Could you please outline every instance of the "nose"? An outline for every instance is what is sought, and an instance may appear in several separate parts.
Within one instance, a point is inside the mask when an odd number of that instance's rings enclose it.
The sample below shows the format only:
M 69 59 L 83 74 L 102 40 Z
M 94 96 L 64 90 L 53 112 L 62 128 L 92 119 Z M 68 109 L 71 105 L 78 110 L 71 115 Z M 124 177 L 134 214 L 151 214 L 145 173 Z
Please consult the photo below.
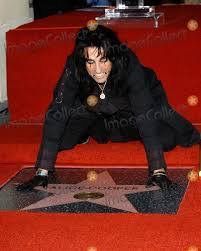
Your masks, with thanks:
M 95 70 L 97 74 L 101 73 L 101 67 L 100 63 L 96 63 Z

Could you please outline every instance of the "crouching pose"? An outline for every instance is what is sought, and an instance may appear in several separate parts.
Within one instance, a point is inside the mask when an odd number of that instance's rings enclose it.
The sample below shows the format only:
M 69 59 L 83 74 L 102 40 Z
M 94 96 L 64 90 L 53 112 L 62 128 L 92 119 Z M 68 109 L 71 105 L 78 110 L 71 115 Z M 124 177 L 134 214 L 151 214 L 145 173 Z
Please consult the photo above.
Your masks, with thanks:
M 54 172 L 54 168 L 58 152 L 70 149 L 81 143 L 86 142 L 89 137 L 94 138 L 98 143 L 135 141 L 137 140 L 141 141 L 145 149 L 148 165 L 148 175 L 147 186 L 158 185 L 161 189 L 166 190 L 172 183 L 167 176 L 167 168 L 164 156 L 164 151 L 170 151 L 178 145 L 188 147 L 200 142 L 200 134 L 193 125 L 174 110 L 170 105 L 164 90 L 154 71 L 142 65 L 134 53 L 126 45 L 121 43 L 116 34 L 109 28 L 99 25 L 94 31 L 87 28 L 81 28 L 77 35 L 73 52 L 68 58 L 62 74 L 58 82 L 54 91 L 53 99 L 47 110 L 44 123 L 42 140 L 35 165 L 36 173 L 34 177 L 24 183 L 17 186 L 17 190 L 30 190 L 39 185 L 47 187 L 50 174 Z

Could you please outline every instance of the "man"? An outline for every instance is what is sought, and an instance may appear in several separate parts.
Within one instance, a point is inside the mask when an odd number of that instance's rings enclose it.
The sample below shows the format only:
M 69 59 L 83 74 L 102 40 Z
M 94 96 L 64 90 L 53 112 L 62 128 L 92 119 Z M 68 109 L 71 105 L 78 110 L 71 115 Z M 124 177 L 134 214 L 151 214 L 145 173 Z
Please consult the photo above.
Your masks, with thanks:
M 88 137 L 92 137 L 99 143 L 106 143 L 110 140 L 114 142 L 120 142 L 140 140 L 144 146 L 148 162 L 148 180 L 147 185 L 157 185 L 163 190 L 167 190 L 172 183 L 168 178 L 166 173 L 167 167 L 164 157 L 164 151 L 170 151 L 177 145 L 187 147 L 200 142 L 200 134 L 192 124 L 171 108 L 164 90 L 154 71 L 142 65 L 134 53 L 125 45 L 121 43 L 115 33 L 109 28 L 100 25 L 95 29 L 83 28 L 78 32 L 73 53 L 68 58 L 62 74 L 54 91 L 54 97 L 46 113 L 45 121 L 43 131 L 43 136 L 35 166 L 37 170 L 35 176 L 30 180 L 18 186 L 16 190 L 31 190 L 38 185 L 43 185 L 45 188 L 48 184 L 48 176 L 55 171 L 54 165 L 59 151 L 71 149 L 81 142 L 86 141 Z M 123 120 L 128 123 L 122 123 Z

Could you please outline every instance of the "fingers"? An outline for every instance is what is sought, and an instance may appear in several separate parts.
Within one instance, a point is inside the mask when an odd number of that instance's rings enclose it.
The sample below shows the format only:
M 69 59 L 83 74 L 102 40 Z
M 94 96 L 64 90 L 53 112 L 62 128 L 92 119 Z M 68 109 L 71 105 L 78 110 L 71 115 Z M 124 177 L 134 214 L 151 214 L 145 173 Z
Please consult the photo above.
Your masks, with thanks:
M 16 191 L 30 191 L 34 188 L 33 187 L 30 183 L 22 183 L 24 184 L 17 185 L 15 188 Z
M 37 175 L 39 176 L 33 176 L 35 177 L 30 180 L 26 182 L 16 186 L 16 191 L 31 191 L 35 188 L 34 187 L 42 185 L 45 189 L 47 187 L 48 183 L 48 176 L 43 176 Z
M 167 191 L 172 187 L 174 183 L 170 180 L 168 178 L 166 175 L 152 175 L 154 176 L 150 177 L 147 183 L 148 188 L 150 186 L 156 185 L 160 187 L 162 191 Z

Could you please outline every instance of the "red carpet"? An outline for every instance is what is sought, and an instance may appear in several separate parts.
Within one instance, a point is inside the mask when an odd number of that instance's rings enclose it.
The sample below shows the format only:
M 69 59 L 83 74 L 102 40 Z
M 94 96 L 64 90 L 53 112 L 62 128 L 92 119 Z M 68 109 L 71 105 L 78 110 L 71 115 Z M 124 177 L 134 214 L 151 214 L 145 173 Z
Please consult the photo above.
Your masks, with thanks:
M 89 143 L 84 145 L 77 145 L 74 149 L 67 151 L 62 151 L 58 156 L 56 164 L 61 165 L 69 164 L 70 165 L 118 165 L 127 165 L 132 167 L 136 165 L 147 165 L 147 162 L 143 145 L 139 141 L 123 143 L 117 143 L 99 144 L 91 139 Z M 34 125 L 15 125 L 10 126 L 5 126 L 0 129 L 0 139 L 1 137 L 0 146 L 0 157 L 1 163 L 14 163 L 33 164 L 35 160 L 41 139 L 42 127 Z M 198 153 L 199 149 L 198 144 L 190 148 L 176 147 L 174 151 L 166 152 L 165 156 L 168 166 L 197 166 L 199 162 Z
M 200 216 L 201 210 L 201 180 L 190 183 L 178 215 L 146 215 L 124 214 L 48 214 L 38 213 L 0 212 L 0 249 L 8 251 L 17 250 L 84 250 L 88 251 L 127 250 L 199 250 L 188 248 L 193 246 L 201 249 L 201 220 Z M 53 88 L 59 76 L 67 54 L 72 50 L 73 42 L 73 34 L 90 19 L 94 17 L 94 13 L 82 13 L 78 12 L 57 16 L 52 16 L 21 27 L 7 33 L 8 55 L 8 86 L 9 106 L 12 122 L 9 126 L 0 128 L 0 183 L 2 184 L 15 174 L 23 165 L 34 163 L 39 145 L 41 134 L 41 126 L 34 125 L 42 122 L 45 110 L 51 98 Z M 192 95 L 197 96 L 199 101 L 201 96 L 200 87 L 201 44 L 200 40 L 201 6 L 192 6 L 173 6 L 161 7 L 165 14 L 165 24 L 158 29 L 147 28 L 131 29 L 131 25 L 118 26 L 118 32 L 122 40 L 135 50 L 143 63 L 155 69 L 167 92 L 170 102 L 177 111 L 195 124 L 201 124 L 201 107 L 200 102 L 195 106 L 189 106 L 187 98 Z M 92 141 L 86 145 L 78 146 L 73 150 L 60 153 L 56 164 L 79 164 L 94 165 L 107 164 L 111 166 L 115 164 L 132 166 L 137 165 L 146 165 L 146 161 L 143 148 L 138 142 L 133 142 L 117 144 L 99 145 Z M 196 169 L 199 163 L 198 146 L 190 148 L 182 148 L 178 147 L 165 155 L 169 167 L 191 165 Z M 192 31 L 187 28 L 187 24 L 190 19 L 195 19 L 199 25 L 198 30 Z
M 71 251 L 78 250 L 98 250 L 113 250 L 117 251 L 128 250 L 132 251 L 136 250 L 200 250 L 201 246 L 201 230 L 200 232 L 201 220 L 200 216 L 201 210 L 201 197 L 199 192 L 201 188 L 201 181 L 190 183 L 190 184 L 181 207 L 178 215 L 159 215 L 117 214 L 79 214 L 37 213 L 15 212 L 1 212 L 0 215 L 0 242 L 1 250 L 9 251 L 14 250 L 18 251 L 25 250 L 67 250 Z M 1 166 L 1 177 L 0 182 L 3 183 L 10 176 L 9 169 L 16 170 L 20 167 L 14 166 Z M 200 249 L 188 249 L 193 246 Z M 94 247 L 94 249 L 89 249 L 89 247 Z

